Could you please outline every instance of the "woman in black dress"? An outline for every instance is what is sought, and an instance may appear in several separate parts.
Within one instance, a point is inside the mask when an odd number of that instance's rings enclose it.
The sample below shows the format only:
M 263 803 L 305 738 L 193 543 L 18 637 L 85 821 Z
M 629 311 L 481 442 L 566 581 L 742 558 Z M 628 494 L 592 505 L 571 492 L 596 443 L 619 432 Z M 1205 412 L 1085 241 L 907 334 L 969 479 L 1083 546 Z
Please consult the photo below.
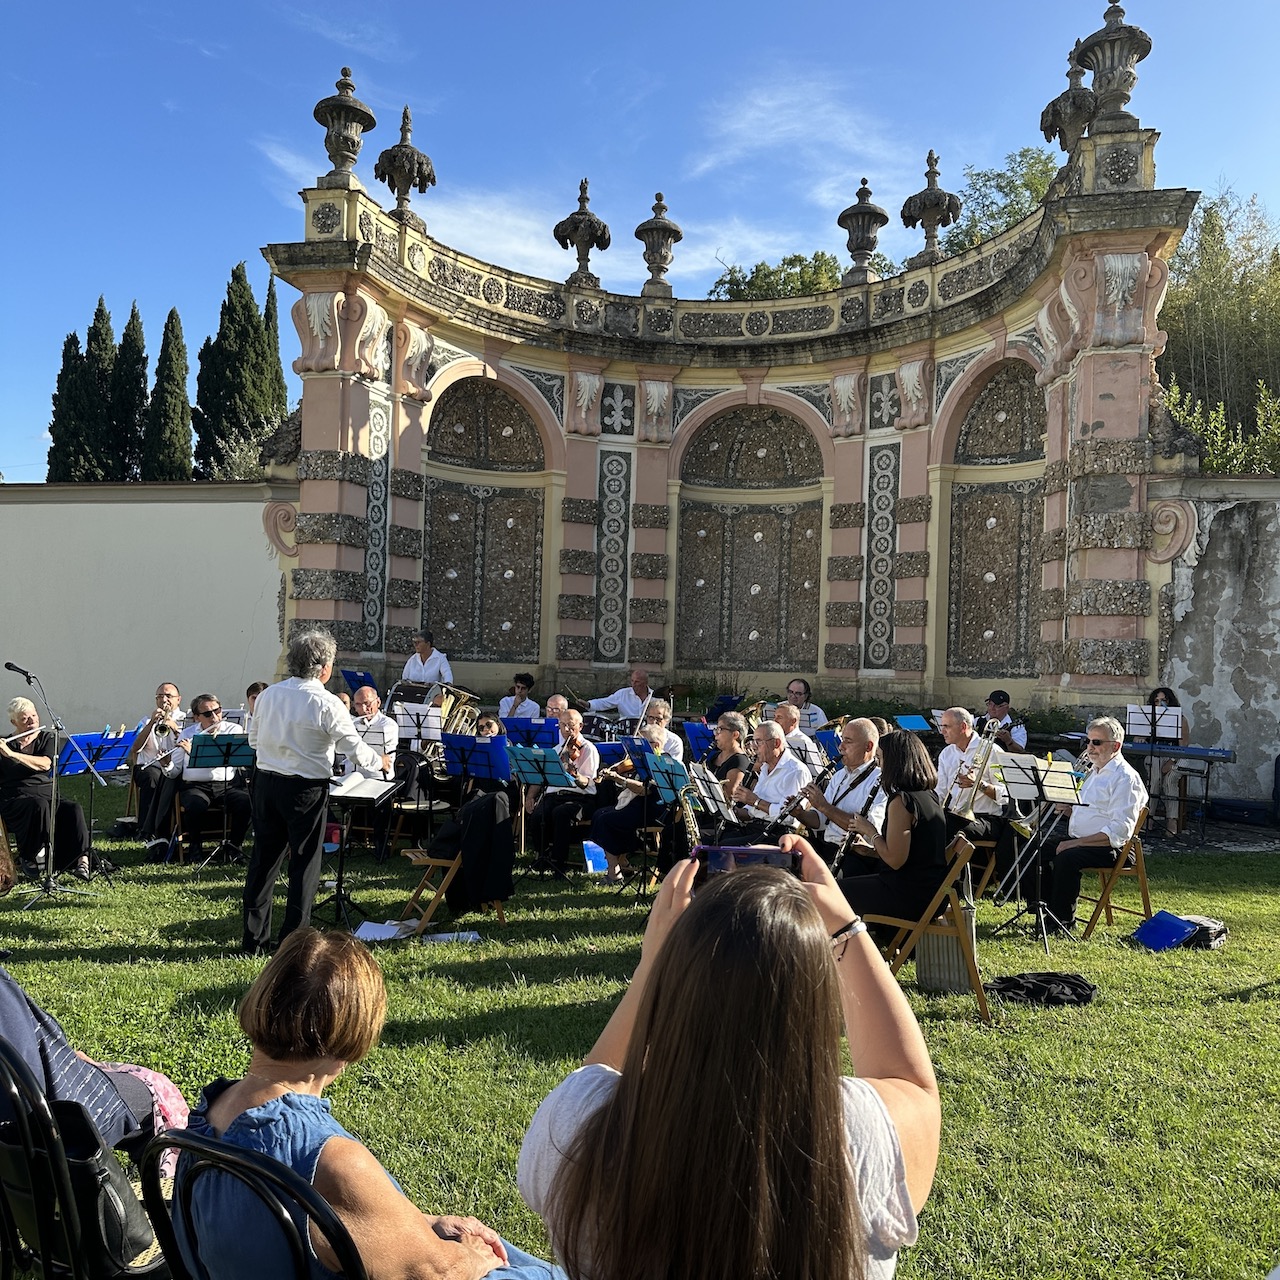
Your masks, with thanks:
M 26 874 L 36 874 L 36 857 L 52 843 L 55 870 L 71 869 L 82 878 L 89 879 L 89 833 L 80 805 L 60 798 L 55 829 L 52 820 L 52 770 L 54 762 L 54 733 L 40 727 L 38 711 L 30 700 L 19 696 L 8 704 L 9 719 L 17 734 L 8 741 L 0 741 L 0 817 L 17 847 L 19 859 Z M 51 843 L 51 827 L 56 832 Z
M 945 814 L 934 791 L 937 781 L 936 769 L 919 738 L 911 732 L 894 732 L 881 739 L 882 785 L 889 798 L 883 834 L 869 820 L 855 815 L 852 828 L 871 842 L 870 873 L 840 879 L 839 887 L 858 915 L 874 914 L 916 919 L 926 908 L 945 877 L 947 868 Z

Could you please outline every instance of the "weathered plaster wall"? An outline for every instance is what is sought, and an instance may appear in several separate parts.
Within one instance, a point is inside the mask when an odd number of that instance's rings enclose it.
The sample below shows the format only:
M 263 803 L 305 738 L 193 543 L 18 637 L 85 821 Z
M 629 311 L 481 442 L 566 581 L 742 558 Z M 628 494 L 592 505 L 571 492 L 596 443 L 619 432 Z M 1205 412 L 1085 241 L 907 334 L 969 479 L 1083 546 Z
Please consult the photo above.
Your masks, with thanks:
M 198 692 L 213 691 L 230 706 L 239 706 L 250 681 L 275 678 L 281 650 L 278 627 L 281 566 L 262 524 L 265 503 L 291 496 L 268 485 L 0 485 L 0 544 L 5 547 L 4 618 L 0 628 L 0 661 L 12 661 L 39 674 L 55 710 L 73 732 L 100 731 L 104 725 L 134 724 L 153 705 L 154 688 L 163 678 L 177 681 L 186 702 Z M 0 702 L 29 693 L 23 677 L 0 669 Z
M 1172 622 L 1164 682 L 1178 691 L 1189 714 L 1192 743 L 1235 748 L 1238 763 L 1215 767 L 1213 792 L 1225 796 L 1269 799 L 1272 790 L 1274 757 L 1280 752 L 1280 524 L 1280 482 L 1269 479 L 1216 484 L 1212 481 L 1187 483 L 1199 519 L 1197 541 L 1174 568 Z

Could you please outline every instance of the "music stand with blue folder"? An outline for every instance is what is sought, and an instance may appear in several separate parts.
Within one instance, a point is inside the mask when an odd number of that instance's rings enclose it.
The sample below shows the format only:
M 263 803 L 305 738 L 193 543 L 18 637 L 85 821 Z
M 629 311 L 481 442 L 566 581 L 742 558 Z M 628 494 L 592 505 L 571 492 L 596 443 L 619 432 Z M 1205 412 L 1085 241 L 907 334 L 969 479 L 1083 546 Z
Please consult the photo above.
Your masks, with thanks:
M 371 672 L 347 669 L 343 668 L 341 673 L 349 688 L 349 692 L 353 695 L 361 688 L 367 686 L 377 689 L 375 680 Z
M 500 719 L 508 741 L 526 747 L 542 747 L 555 748 L 559 740 L 559 721 L 553 717 L 541 718 L 513 717 Z
M 824 754 L 828 763 L 836 763 L 839 759 L 840 732 L 832 730 L 820 730 L 815 732 L 814 737 Z
M 923 716 L 915 714 L 894 716 L 896 723 L 901 730 L 918 733 L 934 733 L 938 732 L 935 726 Z
M 714 743 L 714 722 L 709 720 L 706 724 L 691 720 L 684 722 L 684 729 L 689 748 L 690 759 L 700 761 L 708 758 Z
M 442 733 L 441 739 L 444 749 L 446 771 L 449 775 L 464 778 L 480 778 L 508 782 L 512 776 L 511 765 L 506 742 L 502 737 L 487 737 L 464 734 Z
M 227 733 L 223 734 L 197 733 L 191 740 L 189 768 L 252 768 L 256 761 L 256 751 L 249 745 L 247 736 L 242 733 Z M 225 801 L 222 805 L 223 821 L 222 842 L 195 869 L 200 871 L 221 853 L 227 863 L 243 862 L 242 855 L 226 855 L 229 814 Z
M 602 768 L 611 768 L 619 764 L 627 755 L 625 745 L 620 742 L 601 742 L 595 743 L 600 763 Z
M 126 758 L 140 730 L 129 730 L 69 736 L 58 758 L 57 767 L 60 776 L 73 776 L 88 772 L 92 778 L 89 788 L 89 812 L 90 868 L 96 867 L 93 855 L 95 786 L 106 786 L 105 779 L 100 775 L 125 767 Z M 116 870 L 114 864 L 101 865 L 101 872 L 111 885 L 109 870 Z

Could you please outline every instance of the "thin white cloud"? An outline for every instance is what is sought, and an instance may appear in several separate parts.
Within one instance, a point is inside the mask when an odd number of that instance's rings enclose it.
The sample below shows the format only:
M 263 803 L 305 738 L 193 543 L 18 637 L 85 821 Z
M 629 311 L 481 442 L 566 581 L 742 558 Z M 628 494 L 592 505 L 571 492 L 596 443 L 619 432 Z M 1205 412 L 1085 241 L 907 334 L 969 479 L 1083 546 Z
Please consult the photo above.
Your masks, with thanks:
M 285 184 L 272 182 L 270 187 L 282 204 L 296 212 L 298 208 L 296 191 L 314 186 L 318 177 L 329 170 L 326 157 L 321 147 L 316 155 L 303 155 L 271 137 L 262 137 L 254 140 L 253 144 L 285 181 Z
M 572 251 L 562 251 L 551 235 L 553 227 L 569 210 L 536 206 L 527 194 L 454 188 L 450 193 L 416 198 L 414 208 L 426 220 L 430 234 L 439 241 L 473 257 L 520 272 L 552 280 L 563 279 L 575 269 L 576 258 Z
M 377 26 L 362 16 L 359 21 L 335 23 L 318 14 L 295 8 L 283 7 L 280 12 L 294 25 L 336 45 L 346 52 L 386 63 L 401 63 L 412 60 L 416 55 L 414 48 L 405 40 L 403 31 Z

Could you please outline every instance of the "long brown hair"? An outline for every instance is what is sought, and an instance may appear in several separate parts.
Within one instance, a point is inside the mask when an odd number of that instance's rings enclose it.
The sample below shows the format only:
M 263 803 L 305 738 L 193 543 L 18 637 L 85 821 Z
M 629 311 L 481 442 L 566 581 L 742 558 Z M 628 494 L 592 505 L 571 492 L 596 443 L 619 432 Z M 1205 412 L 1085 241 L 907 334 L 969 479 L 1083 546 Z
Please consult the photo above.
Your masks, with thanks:
M 840 1066 L 841 1008 L 830 941 L 809 895 L 795 878 L 775 869 L 751 869 L 715 878 L 673 927 L 643 992 L 620 1081 L 608 1102 L 587 1120 L 568 1152 L 550 1197 L 547 1223 L 563 1264 L 572 1280 L 642 1280 L 674 1274 L 685 1280 L 829 1280 L 864 1275 L 864 1241 L 845 1128 Z
M 902 731 L 888 734 L 880 740 L 880 755 L 883 786 L 887 794 L 894 795 L 907 791 L 933 790 L 937 784 L 937 771 L 922 741 L 913 732 Z

